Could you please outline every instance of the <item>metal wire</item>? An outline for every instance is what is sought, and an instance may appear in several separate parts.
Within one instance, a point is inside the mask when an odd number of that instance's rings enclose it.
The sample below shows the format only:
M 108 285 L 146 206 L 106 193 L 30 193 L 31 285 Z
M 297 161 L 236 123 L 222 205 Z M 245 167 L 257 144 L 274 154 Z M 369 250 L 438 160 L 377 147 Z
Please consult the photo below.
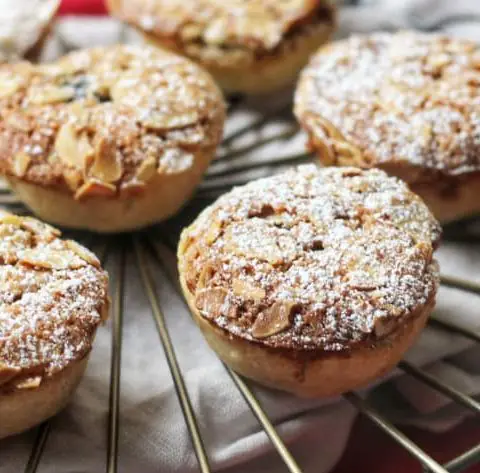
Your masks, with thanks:
M 34 473 L 36 472 L 40 462 L 50 431 L 50 421 L 46 421 L 38 427 L 37 435 L 29 458 L 26 465 L 24 472 L 27 473 Z
M 446 321 L 437 317 L 433 315 L 434 316 L 430 316 L 429 323 L 430 323 L 450 332 L 454 332 L 467 338 L 475 342 L 480 343 L 480 333 L 471 329 L 459 326 Z
M 298 465 L 274 427 L 258 400 L 243 379 L 228 367 L 224 365 L 230 376 L 259 422 L 275 448 L 291 473 L 300 473 L 302 471 Z M 154 253 L 158 261 L 166 273 L 170 281 L 183 299 L 179 282 L 178 274 L 176 270 L 176 265 L 166 264 L 164 259 L 171 250 L 165 246 L 158 242 L 158 240 L 150 237 L 149 240 L 154 250 Z
M 410 375 L 422 381 L 434 389 L 440 392 L 454 401 L 462 405 L 473 412 L 475 414 L 480 414 L 480 403 L 471 397 L 459 391 L 453 387 L 435 377 L 423 370 L 414 366 L 406 361 L 403 361 L 398 364 L 399 368 L 400 368 Z
M 413 442 L 392 424 L 381 415 L 358 395 L 352 392 L 342 395 L 363 414 L 367 417 L 422 463 L 427 468 L 434 473 L 449 473 L 446 469 L 423 451 L 420 447 Z
M 124 283 L 125 273 L 125 248 L 123 244 L 120 248 L 120 253 L 118 257 L 116 286 L 113 310 L 111 349 L 111 361 L 110 382 L 109 403 L 108 426 L 106 473 L 116 473 L 118 465 L 118 453 L 119 419 L 120 389 L 121 367 L 123 316 Z
M 473 465 L 480 461 L 480 444 L 467 451 L 457 457 L 444 465 L 447 470 L 451 473 L 455 473 L 460 472 Z
M 441 275 L 441 283 L 446 286 L 449 287 L 463 290 L 464 291 L 470 292 L 474 294 L 480 295 L 480 283 L 472 281 L 468 281 L 463 279 L 451 276 Z
M 150 272 L 148 264 L 145 258 L 144 251 L 140 243 L 138 236 L 134 236 L 134 247 L 141 276 L 145 291 L 150 303 L 152 311 L 173 379 L 183 413 L 191 438 L 200 468 L 203 473 L 210 473 L 210 469 L 208 459 L 201 435 L 200 434 L 196 419 L 178 363 L 173 345 L 170 338 L 163 313 L 160 307 L 154 287 L 153 279 Z

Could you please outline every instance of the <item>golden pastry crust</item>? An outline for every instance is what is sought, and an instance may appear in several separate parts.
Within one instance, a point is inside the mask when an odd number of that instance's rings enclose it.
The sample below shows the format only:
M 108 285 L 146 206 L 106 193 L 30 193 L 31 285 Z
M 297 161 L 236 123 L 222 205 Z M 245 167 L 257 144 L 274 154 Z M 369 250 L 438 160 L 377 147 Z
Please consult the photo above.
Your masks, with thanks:
M 98 259 L 90 251 L 71 240 L 62 240 L 58 230 L 30 217 L 21 217 L 0 211 L 0 233 L 1 237 L 0 252 L 0 405 L 5 400 L 2 396 L 24 389 L 35 390 L 45 381 L 56 376 L 73 364 L 86 358 L 90 352 L 97 326 L 107 317 L 109 304 L 107 292 L 108 276 L 101 268 Z
M 75 52 L 49 65 L 36 66 L 26 63 L 0 66 L 0 171 L 18 180 L 73 195 L 75 199 L 131 197 L 144 191 L 149 181 L 158 174 L 167 175 L 186 173 L 195 168 L 197 154 L 208 151 L 210 156 L 221 138 L 224 115 L 224 104 L 220 93 L 208 75 L 192 63 L 178 56 L 146 47 L 115 46 Z
M 367 36 L 355 36 L 320 50 L 301 75 L 295 98 L 295 112 L 300 122 L 309 134 L 311 147 L 318 152 L 322 162 L 329 165 L 386 166 L 407 166 L 412 169 L 403 176 L 409 182 L 421 182 L 438 175 L 456 176 L 480 170 L 480 125 L 478 106 L 480 95 L 480 50 L 474 42 L 435 35 L 407 32 L 394 34 L 380 33 Z
M 335 12 L 330 2 L 325 0 L 290 0 L 286 1 L 266 0 L 238 1 L 200 0 L 163 2 L 156 0 L 139 0 L 133 1 L 109 0 L 108 5 L 113 14 L 141 31 L 149 41 L 158 46 L 167 48 L 189 57 L 207 67 L 224 89 L 230 92 L 262 93 L 280 88 L 292 81 L 298 71 L 306 62 L 311 53 L 328 39 L 335 26 Z M 263 83 L 263 79 L 268 79 L 269 88 Z M 281 61 L 288 63 L 282 68 Z M 240 72 L 244 77 L 238 78 Z
M 186 297 L 196 314 L 215 330 L 220 329 L 232 340 L 242 340 L 296 357 L 303 356 L 314 358 L 330 353 L 348 352 L 390 338 L 416 315 L 426 319 L 426 308 L 432 306 L 438 283 L 437 265 L 432 255 L 440 236 L 439 225 L 421 200 L 403 183 L 379 170 L 364 171 L 354 168 L 319 168 L 305 166 L 284 174 L 254 182 L 228 193 L 204 211 L 196 221 L 182 233 L 179 249 L 179 271 Z

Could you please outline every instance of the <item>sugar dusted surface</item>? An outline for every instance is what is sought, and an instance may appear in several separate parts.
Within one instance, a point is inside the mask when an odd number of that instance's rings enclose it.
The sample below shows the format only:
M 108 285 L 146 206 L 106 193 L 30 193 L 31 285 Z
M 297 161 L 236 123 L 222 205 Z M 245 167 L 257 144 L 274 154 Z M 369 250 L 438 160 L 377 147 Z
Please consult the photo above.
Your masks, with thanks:
M 322 349 L 328 351 L 342 350 L 359 342 L 383 338 L 434 297 L 438 282 L 437 265 L 432 255 L 440 236 L 440 228 L 425 205 L 400 181 L 379 170 L 362 171 L 354 168 L 332 168 L 318 169 L 313 166 L 304 166 L 284 174 L 253 182 L 227 194 L 206 210 L 182 235 L 179 253 L 179 267 L 201 315 L 218 326 L 239 337 L 279 348 Z M 286 323 L 284 315 L 279 316 L 278 304 L 290 312 Z M 258 318 L 268 320 L 259 327 Z
M 83 358 L 90 351 L 95 331 L 107 309 L 107 274 L 101 269 L 95 256 L 84 249 L 80 250 L 59 238 L 58 234 L 45 225 L 32 219 L 11 218 L 2 213 L 0 219 L 0 387 L 6 379 L 1 376 L 12 369 L 15 376 L 13 382 L 26 376 L 49 376 L 63 369 L 76 360 Z
M 0 171 L 36 184 L 57 188 L 67 192 L 77 191 L 86 182 L 102 183 L 119 193 L 146 184 L 138 177 L 139 169 L 146 160 L 151 161 L 155 172 L 164 173 L 184 172 L 193 166 L 185 162 L 184 155 L 197 151 L 214 149 L 221 137 L 224 117 L 224 103 L 220 92 L 209 76 L 188 60 L 173 54 L 146 46 L 140 47 L 117 45 L 73 52 L 51 64 L 36 66 L 25 63 L 0 66 Z M 70 126 L 69 133 L 65 133 L 65 124 Z M 104 167 L 98 171 L 97 160 Z M 170 156 L 166 163 L 162 159 L 165 155 Z M 26 167 L 19 165 L 20 160 L 26 163 Z
M 363 152 L 364 165 L 401 162 L 437 172 L 454 175 L 480 170 L 480 48 L 473 42 L 434 35 L 408 32 L 395 34 L 379 33 L 368 36 L 355 36 L 322 49 L 313 59 L 302 75 L 296 95 L 296 114 L 309 133 L 330 146 L 329 137 L 320 126 L 315 126 L 316 117 L 327 118 L 347 140 Z

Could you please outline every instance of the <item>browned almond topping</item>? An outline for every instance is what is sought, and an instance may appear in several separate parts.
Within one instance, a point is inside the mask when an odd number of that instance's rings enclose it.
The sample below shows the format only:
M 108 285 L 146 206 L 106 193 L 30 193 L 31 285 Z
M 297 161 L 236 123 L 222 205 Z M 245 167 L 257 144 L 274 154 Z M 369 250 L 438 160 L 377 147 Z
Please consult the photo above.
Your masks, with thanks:
M 96 267 L 100 267 L 100 262 L 96 256 L 90 251 L 76 242 L 72 240 L 67 240 L 66 243 L 67 247 L 75 253 L 79 257 L 83 260 Z
M 20 152 L 15 155 L 13 165 L 13 170 L 14 174 L 18 177 L 22 177 L 25 175 L 32 160 L 30 156 L 24 152 Z
M 93 177 L 98 179 L 103 182 L 112 183 L 119 180 L 122 175 L 122 165 L 120 159 L 120 155 L 113 140 L 102 137 L 97 144 L 95 150 L 95 157 L 94 162 L 90 170 L 90 173 Z
M 113 185 L 93 179 L 90 179 L 82 185 L 77 191 L 75 195 L 75 199 L 80 200 L 84 198 L 91 197 L 100 196 L 107 197 L 114 196 L 116 192 L 116 187 Z
M 156 173 L 157 169 L 157 163 L 154 157 L 150 156 L 145 159 L 138 168 L 136 177 L 141 181 L 146 182 L 150 180 Z
M 36 376 L 34 377 L 30 377 L 15 384 L 16 388 L 19 389 L 34 389 L 40 386 L 42 380 L 42 376 Z
M 209 314 L 213 317 L 217 317 L 223 314 L 227 311 L 225 305 L 225 303 L 228 293 L 225 289 L 221 288 L 215 288 L 211 289 L 201 290 L 197 293 L 195 301 L 196 305 L 200 310 Z
M 290 302 L 282 302 L 275 302 L 272 307 L 259 314 L 252 327 L 252 335 L 256 338 L 266 338 L 279 333 L 285 330 L 291 326 L 290 315 L 295 304 Z
M 15 79 L 8 78 L 4 78 L 0 83 L 0 98 L 6 97 L 12 95 L 20 89 L 21 85 L 19 81 Z
M 107 294 L 108 276 L 100 267 L 97 259 L 87 250 L 72 242 L 59 239 L 60 231 L 33 218 L 20 217 L 0 210 L 0 334 L 0 390 L 31 389 L 38 387 L 43 379 L 63 370 L 74 362 L 85 358 L 90 351 L 96 328 L 105 318 L 109 303 Z
M 55 150 L 63 162 L 67 165 L 76 167 L 82 169 L 86 166 L 88 158 L 92 157 L 93 153 L 93 149 L 86 134 L 77 135 L 74 125 L 67 123 L 59 130 L 55 143 Z
M 75 90 L 71 87 L 65 87 L 48 86 L 36 89 L 33 89 L 30 93 L 28 98 L 31 104 L 36 105 L 54 104 L 59 103 L 66 102 L 72 99 L 75 95 Z
M 249 300 L 259 301 L 263 299 L 266 295 L 265 290 L 260 287 L 255 286 L 244 280 L 238 279 L 234 279 L 232 283 L 232 289 L 234 294 L 244 299 Z
M 178 252 L 180 273 L 188 292 L 196 296 L 200 315 L 233 337 L 248 340 L 257 339 L 270 348 L 330 351 L 340 351 L 387 336 L 390 329 L 396 330 L 433 302 L 438 286 L 438 267 L 432 256 L 440 238 L 440 227 L 425 204 L 401 181 L 378 169 L 366 170 L 355 168 L 321 168 L 309 165 L 253 182 L 231 191 L 205 210 L 190 227 L 182 232 Z M 212 302 L 208 305 L 204 299 L 209 297 Z
M 74 191 L 74 192 L 79 188 L 83 181 L 83 172 L 78 169 L 65 169 L 63 175 L 63 177 L 68 186 L 70 190 Z

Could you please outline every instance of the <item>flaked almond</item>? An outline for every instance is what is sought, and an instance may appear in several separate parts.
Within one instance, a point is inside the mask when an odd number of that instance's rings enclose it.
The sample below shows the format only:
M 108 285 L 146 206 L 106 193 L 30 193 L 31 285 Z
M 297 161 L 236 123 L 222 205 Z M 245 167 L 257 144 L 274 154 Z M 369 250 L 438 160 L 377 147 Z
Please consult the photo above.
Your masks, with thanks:
M 12 78 L 10 79 L 3 78 L 0 82 L 0 98 L 4 98 L 12 95 L 20 89 L 21 85 L 21 83 L 16 79 Z
M 20 372 L 20 368 L 17 368 L 11 367 L 2 362 L 0 362 L 0 386 L 8 382 L 14 378 Z
M 74 192 L 79 188 L 83 180 L 83 175 L 81 171 L 77 169 L 65 169 L 63 173 L 63 176 L 66 183 L 70 190 Z
M 199 24 L 191 23 L 192 24 L 188 24 L 183 27 L 180 33 L 181 38 L 185 41 L 189 41 L 200 38 L 202 35 L 202 28 Z
M 204 237 L 206 243 L 210 245 L 214 243 L 220 234 L 221 232 L 222 226 L 220 221 L 218 220 L 214 220 L 208 228 L 206 233 Z
M 156 173 L 157 168 L 157 164 L 156 160 L 153 156 L 149 156 L 141 163 L 136 172 L 136 176 L 138 180 L 145 182 L 149 181 Z
M 67 247 L 83 260 L 96 267 L 100 267 L 100 262 L 94 253 L 72 240 L 67 240 L 66 243 Z
M 121 183 L 120 188 L 120 193 L 121 195 L 130 196 L 136 196 L 142 194 L 145 190 L 146 186 L 144 182 L 141 182 L 136 179 L 131 181 Z
M 359 148 L 352 144 L 345 141 L 334 141 L 334 145 L 335 149 L 339 156 L 338 159 L 339 164 L 361 165 L 364 161 L 362 158 L 362 154 Z
M 256 338 L 266 338 L 279 333 L 285 330 L 291 326 L 291 314 L 295 304 L 292 302 L 279 302 L 281 301 L 275 303 L 267 310 L 259 314 L 252 327 L 252 335 Z
M 120 179 L 122 175 L 123 171 L 121 160 L 114 141 L 104 137 L 101 137 L 95 148 L 95 155 L 93 164 L 90 170 L 90 174 L 95 178 L 103 182 L 112 183 Z
M 53 239 L 53 237 L 62 235 L 60 231 L 54 227 L 50 225 L 31 217 L 16 217 L 20 219 L 20 226 L 25 229 L 33 233 L 41 235 L 45 238 L 49 238 Z
M 1 216 L 0 214 L 0 224 L 14 225 L 15 226 L 21 227 L 22 225 L 23 220 L 21 217 L 5 212 L 4 214 L 3 211 Z
M 198 278 L 197 287 L 197 289 L 202 289 L 206 287 L 215 274 L 216 270 L 214 266 L 209 264 L 206 264 L 202 269 Z
M 59 131 L 55 143 L 55 150 L 60 158 L 65 164 L 79 168 L 84 169 L 88 160 L 93 154 L 93 149 L 90 144 L 88 137 L 85 133 L 78 136 L 74 127 L 70 122 L 62 126 Z
M 37 105 L 41 105 L 61 103 L 66 102 L 74 98 L 75 94 L 75 89 L 72 87 L 60 87 L 51 85 L 53 86 L 44 86 L 41 88 L 35 89 L 29 94 L 28 99 L 31 104 Z
M 227 37 L 227 33 L 228 21 L 226 17 L 220 17 L 210 22 L 207 27 L 203 33 L 203 38 L 206 43 L 211 44 L 218 45 L 223 44 Z
M 76 191 L 75 195 L 75 199 L 79 200 L 90 197 L 110 197 L 115 195 L 116 191 L 116 187 L 113 185 L 93 179 L 89 179 Z
M 39 387 L 43 378 L 40 376 L 33 376 L 35 377 L 31 377 L 24 379 L 17 383 L 15 385 L 17 389 L 34 389 Z
M 246 300 L 252 300 L 258 302 L 264 298 L 266 294 L 264 289 L 260 287 L 254 285 L 244 280 L 240 279 L 234 279 L 232 283 L 232 289 L 235 295 L 242 298 Z
M 76 269 L 85 266 L 85 262 L 68 250 L 53 249 L 48 247 L 37 247 L 39 248 L 27 249 L 20 253 L 19 260 L 23 263 L 35 267 L 50 269 Z
M 212 288 L 210 289 L 203 289 L 197 292 L 195 302 L 196 307 L 203 312 L 210 318 L 215 318 L 225 314 L 228 310 L 227 304 L 225 304 L 228 294 L 226 290 L 222 288 Z
M 14 156 L 12 169 L 14 173 L 17 177 L 22 177 L 25 175 L 32 160 L 32 158 L 27 154 L 23 152 L 19 152 Z
M 149 116 L 142 120 L 142 124 L 148 129 L 159 131 L 185 127 L 194 124 L 199 120 L 199 116 L 198 112 L 193 110 L 193 111 L 178 114 L 170 112 L 166 113 L 152 112 Z

